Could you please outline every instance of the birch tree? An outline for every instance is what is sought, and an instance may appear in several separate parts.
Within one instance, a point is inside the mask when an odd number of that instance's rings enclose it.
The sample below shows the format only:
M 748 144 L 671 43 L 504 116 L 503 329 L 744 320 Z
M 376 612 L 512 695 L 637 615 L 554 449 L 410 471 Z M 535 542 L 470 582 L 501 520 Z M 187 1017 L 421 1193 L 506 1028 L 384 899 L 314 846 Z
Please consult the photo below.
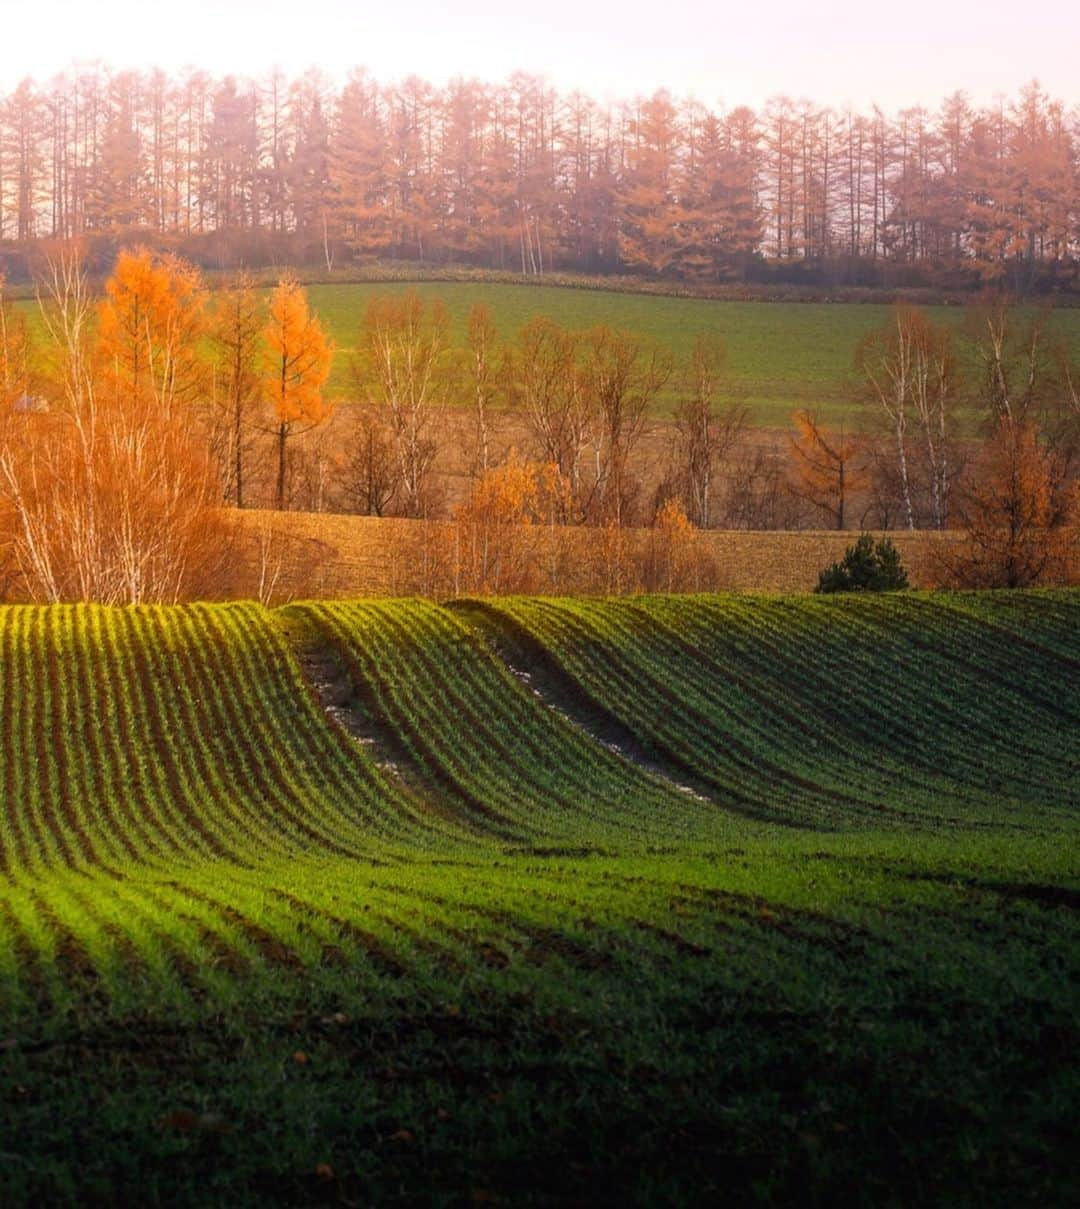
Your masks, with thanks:
M 356 366 L 356 379 L 367 400 L 387 417 L 396 456 L 401 511 L 408 517 L 423 517 L 428 510 L 431 470 L 438 448 L 433 423 L 445 404 L 446 388 L 445 364 L 448 350 L 448 316 L 439 301 L 428 308 L 414 290 L 401 296 L 383 295 L 371 299 L 361 328 Z
M 721 407 L 718 398 L 726 351 L 720 341 L 699 332 L 692 349 L 689 363 L 685 371 L 681 397 L 675 411 L 672 438 L 674 477 L 681 486 L 687 502 L 688 520 L 699 528 L 708 528 L 713 520 L 713 492 L 718 466 L 738 442 L 746 426 L 746 408 L 733 404 Z

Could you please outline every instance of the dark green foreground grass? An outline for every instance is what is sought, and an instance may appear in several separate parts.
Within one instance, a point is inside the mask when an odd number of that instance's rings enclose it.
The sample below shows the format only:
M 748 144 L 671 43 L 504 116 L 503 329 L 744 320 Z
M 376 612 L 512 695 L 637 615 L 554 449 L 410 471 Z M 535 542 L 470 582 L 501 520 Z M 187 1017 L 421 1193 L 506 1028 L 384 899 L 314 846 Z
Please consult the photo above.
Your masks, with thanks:
M 354 919 L 373 918 L 366 938 L 344 936 L 341 957 L 294 971 L 263 955 L 203 972 L 207 987 L 176 1002 L 135 977 L 104 1005 L 91 977 L 69 976 L 62 1001 L 5 1025 L 2 1058 L 2 1197 L 3 1203 L 303 1203 L 312 1199 L 369 1204 L 503 1200 L 507 1203 L 983 1203 L 1068 1204 L 1075 1194 L 1078 900 L 1072 857 L 1059 844 L 977 841 L 919 844 L 882 836 L 843 840 L 771 836 L 697 855 L 570 858 L 554 856 L 332 871 L 347 886 Z M 309 879 L 281 868 L 272 880 L 286 890 Z M 109 892 L 100 879 L 82 887 L 89 896 Z
M 655 695 L 665 660 L 684 710 L 625 711 L 624 725 L 709 777 L 708 743 L 716 748 L 715 798 L 706 802 L 590 738 L 507 671 L 468 607 L 448 611 L 421 604 L 119 611 L 0 610 L 0 857 L 0 1205 L 558 1204 L 1063 1205 L 1076 1204 L 1080 950 L 1074 712 L 1079 684 L 1075 593 L 825 603 L 645 600 L 639 607 L 510 602 L 504 614 L 532 627 L 572 672 L 586 653 Z M 388 744 L 357 745 L 325 721 L 294 657 L 322 626 L 352 684 L 351 709 Z M 723 744 L 726 725 L 742 745 L 755 733 L 784 790 L 776 819 L 747 812 Z M 847 777 L 859 793 L 828 800 L 792 789 L 794 771 L 824 788 Z M 808 686 L 847 659 L 852 690 L 814 696 Z M 587 681 L 595 706 L 618 704 L 615 680 Z M 894 717 L 902 760 L 873 762 Z M 745 715 L 721 680 L 725 666 L 747 694 Z M 831 757 L 820 730 L 831 717 L 844 749 Z M 584 800 L 545 789 L 556 769 Z M 760 767 L 744 793 L 764 794 Z M 950 807 L 934 818 L 932 787 Z

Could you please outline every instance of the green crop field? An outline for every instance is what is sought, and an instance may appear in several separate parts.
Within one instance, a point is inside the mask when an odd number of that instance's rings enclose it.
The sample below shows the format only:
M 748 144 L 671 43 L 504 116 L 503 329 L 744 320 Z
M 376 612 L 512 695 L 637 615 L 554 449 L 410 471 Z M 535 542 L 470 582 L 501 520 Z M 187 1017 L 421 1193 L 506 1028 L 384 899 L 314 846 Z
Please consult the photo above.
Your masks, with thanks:
M 470 309 L 480 302 L 489 308 L 501 338 L 512 339 L 528 321 L 543 314 L 572 329 L 583 331 L 600 323 L 627 330 L 669 349 L 677 363 L 684 363 L 699 332 L 721 337 L 727 351 L 725 396 L 746 404 L 756 425 L 789 427 L 793 410 L 812 407 L 830 422 L 857 420 L 864 407 L 857 399 L 851 370 L 856 346 L 868 332 L 888 321 L 892 308 L 886 304 L 736 301 L 685 298 L 599 289 L 478 282 L 424 281 L 314 284 L 307 288 L 311 304 L 334 338 L 337 352 L 329 388 L 330 397 L 346 402 L 356 398 L 352 362 L 365 309 L 372 296 L 415 289 L 427 302 L 442 301 L 450 317 L 452 343 L 462 343 Z M 1050 327 L 1080 356 L 1080 308 L 1063 308 L 1051 313 Z M 927 307 L 934 319 L 963 326 L 964 307 Z M 659 414 L 670 412 L 678 395 L 674 378 L 660 398 Z M 35 304 L 25 300 L 18 303 L 37 332 L 42 331 Z
M 270 610 L 251 604 L 124 608 L 9 606 L 0 615 L 0 1205 L 262 1205 L 1075 1204 L 1080 1025 L 1080 591 L 846 598 L 727 596 L 310 603 Z
M 852 361 L 857 344 L 870 331 L 888 321 L 892 308 L 878 304 L 714 301 L 574 288 L 481 283 L 425 282 L 414 285 L 381 283 L 314 285 L 308 288 L 312 306 L 333 333 L 339 351 L 331 391 L 343 399 L 353 395 L 349 362 L 367 302 L 375 294 L 416 289 L 424 299 L 441 299 L 451 317 L 453 339 L 461 341 L 470 307 L 480 302 L 488 306 L 501 336 L 511 339 L 532 317 L 547 315 L 569 328 L 583 330 L 600 323 L 624 329 L 666 346 L 684 363 L 699 331 L 721 337 L 727 349 L 727 391 L 748 405 L 755 423 L 788 427 L 793 410 L 809 406 L 835 422 L 859 407 L 852 397 Z M 1052 314 L 1051 325 L 1080 354 L 1080 309 L 1062 309 Z M 957 307 L 928 307 L 935 320 L 962 325 L 964 309 Z M 676 395 L 670 387 L 661 404 L 670 409 Z

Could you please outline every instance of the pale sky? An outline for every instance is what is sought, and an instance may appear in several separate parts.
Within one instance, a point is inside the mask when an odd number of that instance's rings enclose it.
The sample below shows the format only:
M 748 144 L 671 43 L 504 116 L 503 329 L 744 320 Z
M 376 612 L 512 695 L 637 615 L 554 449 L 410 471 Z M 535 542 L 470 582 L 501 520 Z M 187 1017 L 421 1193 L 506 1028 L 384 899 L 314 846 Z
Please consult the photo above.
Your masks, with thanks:
M 215 74 L 258 75 L 276 63 L 293 75 L 315 64 L 336 79 L 360 64 L 386 83 L 414 73 L 439 84 L 457 75 L 499 81 L 516 69 L 544 75 L 562 91 L 578 88 L 600 99 L 631 97 L 663 86 L 713 105 L 759 104 L 779 92 L 837 106 L 878 103 L 890 110 L 917 103 L 933 106 L 958 88 L 982 104 L 1000 93 L 1012 95 L 1032 77 L 1069 104 L 1080 102 L 1080 1 L 1042 0 L 1030 7 L 1015 0 L 778 0 L 732 3 L 712 0 L 531 0 L 314 0 L 0 0 L 0 86 L 6 90 L 26 74 L 42 81 L 74 62 L 100 60 L 118 68 L 159 66 L 171 72 L 191 64 Z

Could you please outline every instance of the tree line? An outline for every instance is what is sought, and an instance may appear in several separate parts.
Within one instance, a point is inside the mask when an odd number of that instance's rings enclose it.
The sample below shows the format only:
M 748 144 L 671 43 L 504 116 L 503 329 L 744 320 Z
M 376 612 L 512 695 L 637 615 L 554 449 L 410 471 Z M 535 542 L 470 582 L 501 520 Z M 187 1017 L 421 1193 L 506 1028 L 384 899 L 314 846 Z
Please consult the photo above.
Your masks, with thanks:
M 601 325 L 579 332 L 541 315 L 502 339 L 485 305 L 473 306 L 462 340 L 453 340 L 446 310 L 412 290 L 371 297 L 348 362 L 351 402 L 334 410 L 324 395 L 336 350 L 297 281 L 286 275 L 268 295 L 244 273 L 213 294 L 190 262 L 141 247 L 121 253 L 101 295 L 93 296 L 76 244 L 52 256 L 38 286 L 38 331 L 0 295 L 0 576 L 36 599 L 166 600 L 209 589 L 223 548 L 224 505 L 334 510 L 452 525 L 453 567 L 440 580 L 478 591 L 520 582 L 538 555 L 522 532 L 592 529 L 605 556 L 604 583 L 644 582 L 621 569 L 624 550 L 646 560 L 659 582 L 673 583 L 672 558 L 698 586 L 705 580 L 692 535 L 707 528 L 960 529 L 963 545 L 941 545 L 943 582 L 1021 585 L 1068 575 L 1080 469 L 1080 371 L 1041 313 L 995 300 L 972 307 L 962 325 L 937 324 L 923 310 L 903 305 L 853 350 L 852 381 L 863 403 L 853 426 L 830 425 L 811 409 L 795 413 L 791 432 L 762 433 L 726 391 L 724 343 L 713 333 L 700 332 L 683 362 L 643 336 Z M 658 531 L 646 546 L 624 535 L 641 527 Z M 557 557 L 581 557 L 581 543 L 568 538 Z M 448 499 L 448 467 L 463 485 Z M 431 561 L 435 548 L 421 543 L 416 557 Z
M 105 269 L 121 245 L 139 234 L 207 266 L 324 262 L 328 268 L 376 257 L 471 265 L 518 272 L 638 273 L 694 281 L 779 281 L 965 287 L 1002 286 L 1016 292 L 1075 287 L 1080 253 L 1080 122 L 1076 111 L 1031 83 L 1014 99 L 979 108 L 958 91 L 937 107 L 858 113 L 779 96 L 759 108 L 720 110 L 666 92 L 605 105 L 579 93 L 562 95 L 540 78 L 519 74 L 500 84 L 457 79 L 441 89 L 415 77 L 387 85 L 357 70 L 338 88 L 315 70 L 293 80 L 277 70 L 255 80 L 78 67 L 42 85 L 26 79 L 0 100 L 0 249 L 10 276 L 28 273 L 27 248 L 41 240 L 87 239 L 90 269 Z

